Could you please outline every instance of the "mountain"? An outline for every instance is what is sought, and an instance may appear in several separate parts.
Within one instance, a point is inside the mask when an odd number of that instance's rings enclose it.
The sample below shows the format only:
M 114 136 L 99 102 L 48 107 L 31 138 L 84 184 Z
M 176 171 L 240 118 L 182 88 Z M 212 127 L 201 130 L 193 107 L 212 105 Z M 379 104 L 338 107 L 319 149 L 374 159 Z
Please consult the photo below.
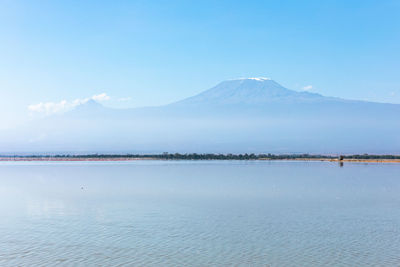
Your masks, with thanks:
M 199 94 L 165 106 L 128 109 L 111 109 L 91 100 L 64 114 L 54 116 L 38 121 L 34 121 L 23 129 L 19 129 L 0 140 L 0 152 L 20 151 L 29 152 L 82 152 L 131 153 L 176 152 L 258 153 L 381 153 L 400 154 L 400 105 L 348 100 L 307 92 L 299 92 L 288 89 L 268 78 L 248 78 L 225 81 Z
M 269 103 L 275 101 L 302 102 L 313 101 L 324 98 L 321 95 L 307 92 L 298 92 L 284 88 L 283 86 L 268 78 L 248 78 L 244 79 L 231 80 L 222 82 L 216 86 L 197 95 L 175 103 L 175 105 L 219 105 L 217 106 L 226 105 L 238 105 L 236 104 L 256 105 Z

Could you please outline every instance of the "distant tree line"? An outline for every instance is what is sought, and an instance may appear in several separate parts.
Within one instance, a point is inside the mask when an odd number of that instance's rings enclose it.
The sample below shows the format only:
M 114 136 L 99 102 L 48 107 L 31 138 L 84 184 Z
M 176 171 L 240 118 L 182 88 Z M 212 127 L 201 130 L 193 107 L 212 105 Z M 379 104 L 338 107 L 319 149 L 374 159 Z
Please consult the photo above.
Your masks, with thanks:
M 400 155 L 371 155 L 367 154 L 345 155 L 336 156 L 332 155 L 304 154 L 253 154 L 255 153 L 247 154 L 221 154 L 205 153 L 207 154 L 189 153 L 184 154 L 178 153 L 169 153 L 165 152 L 161 154 L 96 154 L 74 155 L 69 154 L 47 155 L 5 155 L 2 157 L 27 158 L 64 158 L 68 159 L 81 158 L 83 159 L 88 158 L 111 159 L 120 158 L 125 158 L 132 159 L 136 158 L 145 159 L 179 160 L 276 160 L 299 159 L 372 159 L 400 159 Z

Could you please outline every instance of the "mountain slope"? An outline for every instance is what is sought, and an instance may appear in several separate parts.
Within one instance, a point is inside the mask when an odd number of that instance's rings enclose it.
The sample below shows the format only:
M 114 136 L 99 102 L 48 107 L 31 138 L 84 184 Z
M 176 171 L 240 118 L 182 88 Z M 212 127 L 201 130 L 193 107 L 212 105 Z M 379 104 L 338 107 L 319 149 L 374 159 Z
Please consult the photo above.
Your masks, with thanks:
M 262 78 L 251 78 L 226 81 L 197 95 L 165 106 L 119 110 L 107 108 L 93 101 L 88 102 L 67 113 L 32 122 L 32 124 L 0 138 L 0 152 L 18 151 L 31 152 L 133 152 L 137 153 L 156 152 L 177 152 L 260 153 L 383 153 L 400 154 L 400 105 L 375 103 L 340 99 L 306 92 L 298 92 L 284 88 L 273 80 Z
M 323 98 L 321 95 L 307 92 L 298 92 L 284 88 L 284 87 L 272 80 L 267 78 L 249 78 L 245 79 L 230 80 L 222 82 L 216 86 L 197 95 L 178 102 L 175 104 L 186 105 L 224 105 L 241 104 L 254 105 L 267 103 L 275 101 L 314 101 Z

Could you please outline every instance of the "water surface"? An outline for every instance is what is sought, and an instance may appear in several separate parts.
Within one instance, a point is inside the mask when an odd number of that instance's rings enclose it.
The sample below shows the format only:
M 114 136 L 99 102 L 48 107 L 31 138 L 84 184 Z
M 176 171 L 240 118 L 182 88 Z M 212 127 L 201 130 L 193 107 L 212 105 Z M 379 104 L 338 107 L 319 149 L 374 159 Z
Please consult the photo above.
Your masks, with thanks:
M 244 161 L 137 161 L 129 162 L 0 162 L 0 266 L 216 266 L 400 266 L 400 164 L 379 164 L 345 163 L 343 167 L 330 162 Z

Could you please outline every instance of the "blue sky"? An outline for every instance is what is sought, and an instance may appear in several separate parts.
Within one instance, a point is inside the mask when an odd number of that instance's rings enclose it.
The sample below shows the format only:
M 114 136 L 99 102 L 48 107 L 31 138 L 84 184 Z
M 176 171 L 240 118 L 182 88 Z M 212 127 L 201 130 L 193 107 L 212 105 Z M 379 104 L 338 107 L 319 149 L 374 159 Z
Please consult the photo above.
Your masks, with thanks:
M 244 77 L 270 77 L 290 89 L 303 90 L 303 88 L 329 96 L 384 102 L 400 103 L 400 1 L 228 1 L 36 1 L 0 0 L 0 129 L 28 118 L 28 106 L 33 104 L 88 98 L 105 92 L 108 96 L 104 104 L 115 107 L 130 107 L 165 104 L 200 92 L 213 86 L 223 80 Z

